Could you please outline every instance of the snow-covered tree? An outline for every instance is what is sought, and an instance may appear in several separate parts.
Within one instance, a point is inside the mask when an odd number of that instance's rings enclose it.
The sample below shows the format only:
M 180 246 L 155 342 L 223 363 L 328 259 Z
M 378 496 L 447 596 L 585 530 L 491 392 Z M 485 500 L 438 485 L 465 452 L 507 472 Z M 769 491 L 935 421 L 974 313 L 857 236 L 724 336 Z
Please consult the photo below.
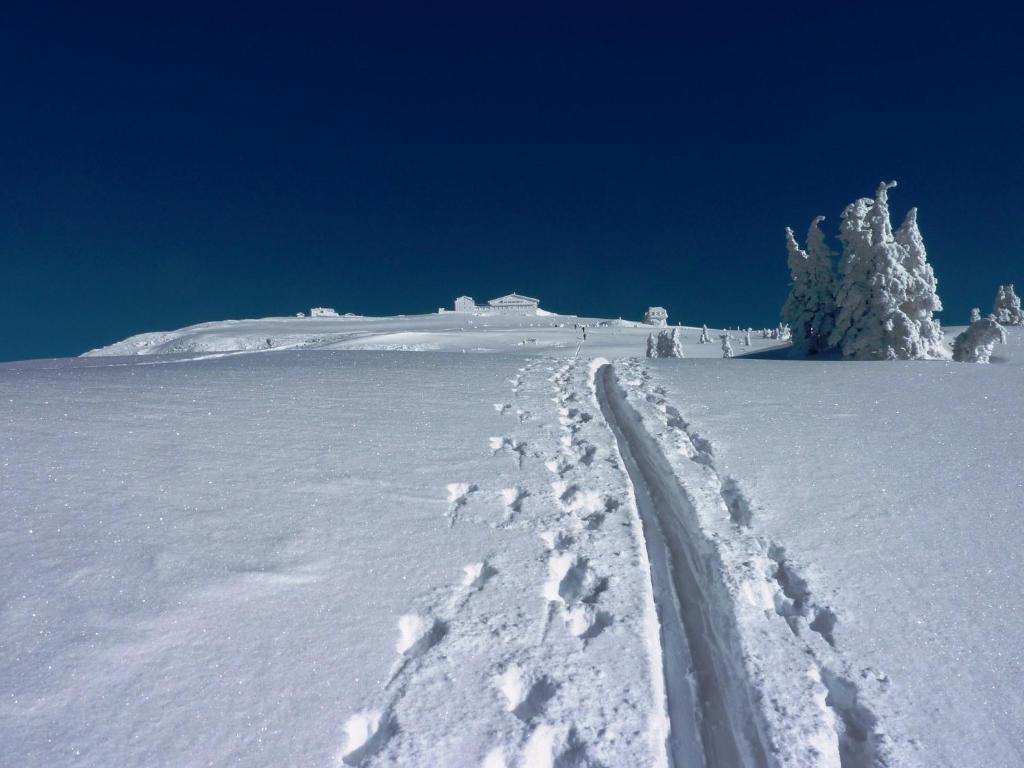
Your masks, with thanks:
M 807 234 L 807 251 L 800 248 L 791 229 L 786 227 L 788 262 L 791 277 L 790 292 L 781 314 L 793 331 L 793 345 L 799 351 L 808 354 L 815 354 L 830 349 L 829 338 L 835 326 L 835 303 L 836 281 L 833 270 L 833 255 L 818 224 L 825 218 L 819 216 L 812 221 Z
M 721 339 L 723 355 L 723 358 L 731 358 L 735 355 L 731 343 L 731 339 L 729 333 L 721 334 Z
M 949 358 L 940 324 L 932 313 L 942 311 L 942 304 L 937 292 L 937 283 L 932 266 L 927 262 L 927 254 L 917 221 L 917 208 L 913 207 L 908 212 L 903 222 L 894 235 L 895 243 L 904 249 L 903 266 L 909 277 L 906 298 L 900 308 L 916 327 L 916 338 L 911 344 L 910 358 Z
M 970 314 L 970 318 L 969 322 L 972 323 L 976 322 L 981 319 L 980 308 L 975 307 L 971 309 Z
M 838 312 L 830 343 L 839 348 L 844 356 L 857 359 L 916 359 L 948 356 L 941 342 L 941 330 L 931 314 L 942 306 L 935 291 L 935 281 L 917 225 L 916 211 L 911 211 L 897 233 L 893 233 L 888 206 L 888 190 L 896 186 L 895 182 L 881 183 L 874 199 L 862 198 L 849 205 L 843 213 L 839 232 L 844 251 L 840 265 L 842 276 L 836 297 Z
M 995 344 L 1000 343 L 1006 343 L 1006 333 L 1004 328 L 995 320 L 990 317 L 976 320 L 953 340 L 953 360 L 960 362 L 988 363 Z
M 702 344 L 711 343 L 711 339 L 706 325 L 703 325 L 701 335 L 699 341 Z
M 744 334 L 744 346 L 751 347 L 751 333 L 752 329 L 748 328 Z
M 1024 325 L 1024 314 L 1022 310 L 1020 300 L 1015 293 L 1013 284 L 1000 285 L 994 304 L 992 313 L 1001 325 Z
M 656 336 L 650 333 L 647 340 L 646 355 L 650 358 L 684 358 L 684 353 L 682 343 L 682 337 L 678 328 L 672 328 L 658 331 Z

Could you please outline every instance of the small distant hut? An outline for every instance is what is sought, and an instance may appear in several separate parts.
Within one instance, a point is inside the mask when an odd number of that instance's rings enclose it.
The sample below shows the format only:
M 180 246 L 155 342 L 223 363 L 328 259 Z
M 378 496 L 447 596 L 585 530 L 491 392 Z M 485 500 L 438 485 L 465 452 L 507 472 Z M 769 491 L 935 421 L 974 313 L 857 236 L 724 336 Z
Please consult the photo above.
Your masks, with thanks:
M 468 296 L 460 296 L 454 300 L 454 311 L 458 313 L 474 313 L 476 310 L 476 305 L 474 299 Z
M 668 313 L 664 307 L 653 306 L 648 308 L 644 316 L 644 323 L 653 326 L 666 326 L 668 321 Z

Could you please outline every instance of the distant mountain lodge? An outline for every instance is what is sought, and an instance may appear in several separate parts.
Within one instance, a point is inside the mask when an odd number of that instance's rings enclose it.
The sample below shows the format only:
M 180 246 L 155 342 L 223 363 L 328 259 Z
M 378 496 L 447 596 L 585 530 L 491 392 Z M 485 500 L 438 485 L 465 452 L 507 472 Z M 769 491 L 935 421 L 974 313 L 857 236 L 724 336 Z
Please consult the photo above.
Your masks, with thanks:
M 539 299 L 526 296 L 514 292 L 487 301 L 486 304 L 478 305 L 472 297 L 464 295 L 457 297 L 454 301 L 454 309 L 439 308 L 437 313 L 442 314 L 451 312 L 463 314 L 486 315 L 494 314 L 507 315 L 552 315 L 539 307 Z M 662 307 L 650 306 L 644 314 L 643 323 L 652 326 L 666 326 L 668 322 L 668 312 Z M 360 316 L 350 313 L 340 314 L 332 307 L 311 307 L 308 316 L 312 318 L 349 318 Z M 300 311 L 296 316 L 301 318 L 307 316 Z
M 454 300 L 454 312 L 463 313 L 537 314 L 540 309 L 539 304 L 539 299 L 524 296 L 514 293 L 489 300 L 485 306 L 477 305 L 474 299 L 468 296 L 460 296 Z
M 539 299 L 525 296 L 515 292 L 490 300 L 484 305 L 478 305 L 472 297 L 464 295 L 457 297 L 454 301 L 454 310 L 449 310 L 440 307 L 439 313 L 452 312 L 464 314 L 507 314 L 528 315 L 549 314 L 539 307 Z M 657 306 L 652 306 L 647 309 L 643 319 L 643 324 L 665 327 L 668 323 L 668 314 L 665 308 Z

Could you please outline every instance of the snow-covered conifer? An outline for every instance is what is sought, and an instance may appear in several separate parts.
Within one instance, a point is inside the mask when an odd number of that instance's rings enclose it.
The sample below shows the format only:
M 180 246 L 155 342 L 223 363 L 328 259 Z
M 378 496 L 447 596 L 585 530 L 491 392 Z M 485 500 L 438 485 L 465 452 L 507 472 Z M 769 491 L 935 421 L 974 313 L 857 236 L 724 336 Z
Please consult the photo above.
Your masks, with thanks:
M 726 333 L 721 335 L 723 358 L 732 358 L 734 354 L 731 342 L 730 334 Z
M 800 248 L 791 229 L 786 227 L 788 262 L 791 278 L 790 292 L 782 311 L 782 316 L 793 329 L 793 346 L 807 355 L 829 350 L 829 338 L 835 325 L 835 303 L 836 281 L 833 270 L 833 256 L 818 225 L 825 217 L 819 216 L 812 221 L 807 234 L 807 251 Z
M 844 356 L 857 359 L 914 359 L 947 356 L 941 342 L 941 330 L 931 314 L 941 306 L 935 290 L 934 276 L 928 263 L 916 219 L 916 211 L 911 211 L 898 233 L 893 233 L 888 206 L 888 192 L 896 182 L 880 183 L 875 199 L 863 198 L 849 205 L 841 216 L 840 237 L 844 247 L 840 265 L 842 276 L 836 298 L 838 312 L 830 343 L 840 348 Z
M 646 352 L 647 357 L 654 358 L 683 358 L 684 354 L 681 335 L 678 328 L 672 328 L 658 331 L 656 337 L 653 333 L 648 336 Z
M 994 304 L 992 313 L 1001 325 L 1024 325 L 1024 313 L 1022 313 L 1021 303 L 1015 292 L 1013 284 L 1000 285 Z
M 908 274 L 907 294 L 901 309 L 916 327 L 909 354 L 910 358 L 949 358 L 940 324 L 932 313 L 942 311 L 942 304 L 937 292 L 937 283 L 932 266 L 928 262 L 924 242 L 917 223 L 917 208 L 913 207 L 908 212 L 903 223 L 894 235 L 894 242 L 904 250 L 903 265 Z
M 1006 343 L 1006 333 L 1004 327 L 991 317 L 977 320 L 954 339 L 953 348 L 953 360 L 960 362 L 967 362 L 988 363 L 995 344 L 1000 343 Z
M 981 319 L 980 308 L 975 307 L 971 309 L 970 314 L 970 318 L 969 322 L 973 323 Z
M 744 334 L 744 346 L 751 347 L 751 330 L 753 329 L 748 328 Z
M 702 344 L 711 343 L 711 339 L 706 325 L 703 325 L 701 335 L 699 341 Z

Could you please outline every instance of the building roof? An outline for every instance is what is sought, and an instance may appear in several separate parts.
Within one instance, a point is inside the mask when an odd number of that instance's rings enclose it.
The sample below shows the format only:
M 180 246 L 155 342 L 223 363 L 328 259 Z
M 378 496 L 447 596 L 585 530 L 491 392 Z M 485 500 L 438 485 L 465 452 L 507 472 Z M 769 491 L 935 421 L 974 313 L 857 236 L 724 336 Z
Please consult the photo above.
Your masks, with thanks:
M 528 297 L 516 293 L 513 293 L 487 301 L 489 305 L 493 305 L 510 302 L 521 303 L 528 303 L 539 304 L 539 299 Z

